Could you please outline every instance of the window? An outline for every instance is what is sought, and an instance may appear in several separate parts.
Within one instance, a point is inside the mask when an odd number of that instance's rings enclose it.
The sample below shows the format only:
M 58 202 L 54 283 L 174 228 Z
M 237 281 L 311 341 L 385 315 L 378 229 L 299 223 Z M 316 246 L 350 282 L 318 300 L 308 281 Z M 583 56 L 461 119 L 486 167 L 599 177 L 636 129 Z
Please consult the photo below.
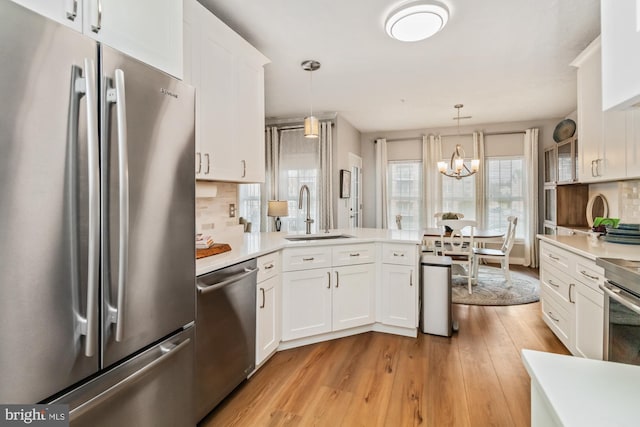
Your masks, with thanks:
M 485 216 L 486 228 L 506 231 L 507 225 L 507 217 L 512 215 L 518 217 L 518 225 L 516 229 L 516 238 L 524 239 L 524 231 L 527 227 L 525 212 L 525 197 L 523 170 L 524 162 L 523 157 L 517 156 L 510 157 L 485 157 L 486 194 L 485 199 Z
M 396 216 L 401 215 L 402 219 L 401 221 L 402 229 L 413 230 L 418 230 L 420 227 L 420 216 L 422 196 L 422 162 L 418 161 L 390 161 L 388 164 L 388 169 L 387 182 L 389 206 L 388 204 L 389 228 L 396 229 Z
M 281 218 L 283 232 L 295 232 L 300 231 L 304 232 L 306 228 L 305 217 L 307 201 L 305 196 L 303 203 L 303 209 L 298 209 L 298 201 L 301 185 L 307 185 L 310 191 L 310 217 L 315 221 L 311 225 L 311 231 L 316 232 L 319 220 L 319 171 L 320 158 L 319 139 L 311 140 L 304 137 L 302 129 L 293 129 L 291 130 L 282 130 L 280 139 L 278 196 L 280 200 L 288 200 L 288 216 Z
M 240 184 L 238 187 L 239 209 L 239 216 L 251 223 L 251 231 L 261 231 L 261 201 L 260 184 Z
M 476 219 L 476 175 L 471 176 L 460 179 L 448 177 L 442 177 L 442 212 L 454 212 L 464 214 L 465 219 Z

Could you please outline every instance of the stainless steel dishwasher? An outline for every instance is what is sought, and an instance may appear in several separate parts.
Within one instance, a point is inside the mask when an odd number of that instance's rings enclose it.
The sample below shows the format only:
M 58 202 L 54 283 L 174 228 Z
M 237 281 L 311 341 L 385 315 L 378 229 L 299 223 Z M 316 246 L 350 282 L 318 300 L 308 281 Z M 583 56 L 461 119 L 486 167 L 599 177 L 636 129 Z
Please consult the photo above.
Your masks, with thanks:
M 240 263 L 197 277 L 196 352 L 195 382 L 196 386 L 196 423 L 204 417 L 255 369 L 256 309 L 256 276 L 258 271 L 255 259 Z

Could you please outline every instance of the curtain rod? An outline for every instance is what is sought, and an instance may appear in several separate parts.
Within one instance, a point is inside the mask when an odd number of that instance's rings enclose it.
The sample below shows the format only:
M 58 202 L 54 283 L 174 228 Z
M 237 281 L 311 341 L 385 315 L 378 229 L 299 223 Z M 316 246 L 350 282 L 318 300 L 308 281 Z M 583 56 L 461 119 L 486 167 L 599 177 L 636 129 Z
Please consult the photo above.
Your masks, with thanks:
M 523 131 L 501 131 L 499 132 L 488 132 L 484 133 L 484 136 L 509 135 L 514 134 L 524 134 L 527 132 Z M 441 137 L 445 137 L 466 136 L 473 136 L 473 133 L 466 133 L 462 134 L 454 134 L 440 135 Z
M 300 124 L 298 125 L 280 125 L 282 126 L 275 125 L 275 126 L 278 130 L 287 130 L 304 129 L 304 124 Z M 320 123 L 327 123 L 333 126 L 334 125 L 333 121 L 329 120 L 325 121 L 320 121 Z M 269 127 L 274 127 L 274 126 L 266 126 Z
M 490 132 L 484 133 L 484 136 L 509 135 L 521 134 L 525 134 L 525 131 L 501 131 L 497 132 Z M 387 142 L 393 142 L 410 141 L 417 140 L 421 141 L 424 135 L 419 135 L 421 136 L 417 136 L 402 138 L 390 139 L 386 139 Z M 440 137 L 454 137 L 461 136 L 459 137 L 473 136 L 473 133 L 464 133 L 462 134 L 450 134 L 440 135 Z M 378 139 L 382 138 L 374 138 L 374 143 Z

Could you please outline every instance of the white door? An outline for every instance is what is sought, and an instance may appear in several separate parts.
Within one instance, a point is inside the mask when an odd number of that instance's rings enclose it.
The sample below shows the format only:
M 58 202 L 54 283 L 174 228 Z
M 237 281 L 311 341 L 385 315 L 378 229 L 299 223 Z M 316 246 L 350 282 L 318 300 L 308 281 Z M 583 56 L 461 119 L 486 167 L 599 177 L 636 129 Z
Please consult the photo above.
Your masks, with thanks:
M 332 285 L 331 268 L 289 272 L 283 273 L 282 290 L 283 294 L 282 327 L 282 339 L 285 341 L 323 333 L 331 332 L 331 303 Z
M 279 296 L 278 288 L 279 276 L 275 276 L 258 284 L 257 291 L 256 306 L 256 320 L 257 324 L 256 333 L 256 365 L 258 365 L 275 350 L 277 349 L 280 340 L 279 309 Z
M 349 169 L 351 172 L 351 195 L 349 203 L 349 224 L 350 228 L 362 228 L 362 158 L 352 153 L 349 153 Z
M 369 324 L 374 322 L 374 293 L 375 271 L 374 265 L 370 264 L 361 264 L 350 266 L 338 267 L 334 269 L 333 294 L 333 318 L 332 327 L 333 331 Z
M 389 325 L 410 328 L 416 327 L 416 302 L 417 294 L 416 290 L 418 285 L 413 267 L 387 264 L 383 264 L 382 269 L 382 323 Z
M 603 356 L 603 341 L 604 327 L 603 323 L 604 313 L 604 296 L 585 285 L 578 283 L 575 287 L 575 316 L 576 320 L 575 331 L 575 350 L 580 356 L 593 359 L 602 360 Z

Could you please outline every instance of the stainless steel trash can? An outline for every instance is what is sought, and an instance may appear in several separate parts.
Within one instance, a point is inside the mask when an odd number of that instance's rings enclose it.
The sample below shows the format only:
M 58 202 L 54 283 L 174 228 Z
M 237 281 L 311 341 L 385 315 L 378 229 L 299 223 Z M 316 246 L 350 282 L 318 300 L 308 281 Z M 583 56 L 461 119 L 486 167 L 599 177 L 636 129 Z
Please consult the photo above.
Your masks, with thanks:
M 453 329 L 457 330 L 457 324 L 455 326 L 452 318 L 451 277 L 451 267 L 452 263 L 450 257 L 430 255 L 425 254 L 421 256 L 421 329 L 423 333 L 445 336 L 451 336 Z

